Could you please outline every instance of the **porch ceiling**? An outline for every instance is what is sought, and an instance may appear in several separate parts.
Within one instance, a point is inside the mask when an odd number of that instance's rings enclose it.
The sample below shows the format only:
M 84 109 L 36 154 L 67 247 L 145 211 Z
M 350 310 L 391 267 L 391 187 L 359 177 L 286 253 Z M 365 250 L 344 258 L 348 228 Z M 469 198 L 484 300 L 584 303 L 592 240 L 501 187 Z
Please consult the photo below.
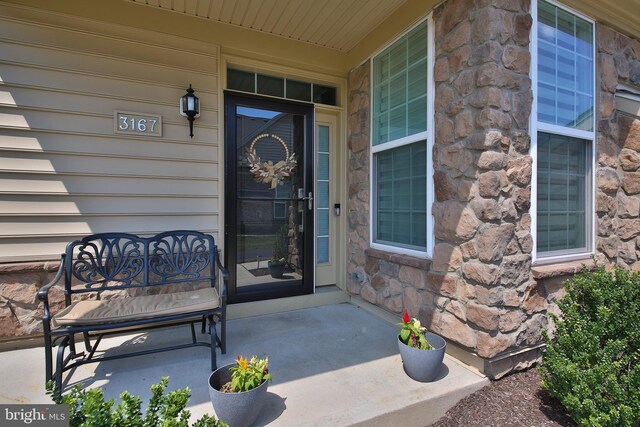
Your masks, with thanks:
M 407 0 L 330 0 L 313 1 L 309 0 L 128 0 L 134 3 L 146 5 L 222 23 L 228 24 L 284 37 L 346 52 L 353 48 L 397 9 L 404 4 Z
M 637 39 L 640 39 L 640 4 L 640 0 L 561 0 L 561 2 L 582 12 L 590 16 L 603 23 L 607 24 L 620 31 Z

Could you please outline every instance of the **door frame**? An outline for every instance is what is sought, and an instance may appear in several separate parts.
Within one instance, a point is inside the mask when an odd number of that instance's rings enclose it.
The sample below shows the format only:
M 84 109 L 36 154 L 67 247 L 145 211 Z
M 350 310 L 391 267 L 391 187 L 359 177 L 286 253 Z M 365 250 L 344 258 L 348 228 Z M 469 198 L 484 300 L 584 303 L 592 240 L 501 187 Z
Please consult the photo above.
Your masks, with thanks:
M 224 252 L 225 264 L 229 270 L 229 277 L 227 293 L 230 304 L 312 294 L 315 289 L 315 204 L 312 210 L 305 208 L 303 218 L 303 277 L 301 286 L 291 286 L 274 289 L 259 289 L 250 291 L 238 292 L 236 287 L 237 279 L 237 238 L 236 234 L 237 222 L 237 189 L 236 126 L 230 126 L 230 115 L 235 115 L 237 105 L 245 105 L 256 108 L 275 109 L 287 113 L 304 115 L 304 155 L 301 164 L 303 168 L 304 194 L 314 193 L 315 116 L 313 104 L 272 98 L 226 90 L 224 90 L 224 122 L 225 128 L 224 139 L 225 179 L 224 191 L 225 195 L 224 218 L 225 248 Z M 233 149 L 229 148 L 233 143 Z

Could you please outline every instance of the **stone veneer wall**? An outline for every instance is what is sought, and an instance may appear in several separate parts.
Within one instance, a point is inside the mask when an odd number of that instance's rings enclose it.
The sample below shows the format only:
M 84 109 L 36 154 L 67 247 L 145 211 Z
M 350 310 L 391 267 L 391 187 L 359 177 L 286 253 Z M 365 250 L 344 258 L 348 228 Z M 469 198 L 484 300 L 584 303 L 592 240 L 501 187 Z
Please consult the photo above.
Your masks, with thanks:
M 528 0 L 448 0 L 434 11 L 435 35 L 435 141 L 433 153 L 435 194 L 434 213 L 436 243 L 431 261 L 369 249 L 369 64 L 364 64 L 351 72 L 350 78 L 349 117 L 349 198 L 349 267 L 348 290 L 368 301 L 400 314 L 405 308 L 432 330 L 486 359 L 490 359 L 508 350 L 537 345 L 540 340 L 540 331 L 546 324 L 547 291 L 538 287 L 531 274 L 530 192 L 532 160 L 529 153 L 528 123 L 532 99 L 531 93 L 529 39 L 531 24 Z
M 596 24 L 597 71 L 599 88 L 597 116 L 596 163 L 596 191 L 597 253 L 599 263 L 610 266 L 616 265 L 636 271 L 640 270 L 640 118 L 617 112 L 614 97 L 617 85 L 621 83 L 640 89 L 640 41 L 625 36 L 601 24 Z M 536 266 L 533 270 L 534 277 L 550 295 L 548 311 L 560 314 L 554 300 L 563 296 L 563 282 L 572 277 L 573 273 L 581 269 L 584 262 L 574 262 L 561 265 Z M 588 267 L 592 266 L 594 262 L 587 262 Z M 553 332 L 553 324 L 548 328 Z
M 400 300 L 395 307 L 388 307 L 381 298 L 379 301 L 371 287 L 364 287 L 362 281 L 366 275 L 365 271 L 366 257 L 365 252 L 369 245 L 369 187 L 370 119 L 370 60 L 349 72 L 348 83 L 348 103 L 347 107 L 348 121 L 347 131 L 348 157 L 347 168 L 348 194 L 347 219 L 348 223 L 347 264 L 347 290 L 354 294 L 360 294 L 367 300 L 395 311 L 402 305 Z
M 433 153 L 435 200 L 433 208 L 436 243 L 431 261 L 369 249 L 369 155 L 370 63 L 365 63 L 352 71 L 349 80 L 349 243 L 348 291 L 399 315 L 405 308 L 434 331 L 483 358 L 485 373 L 497 378 L 510 371 L 528 367 L 540 358 L 541 330 L 549 327 L 546 311 L 558 311 L 554 302 L 564 294 L 562 282 L 583 266 L 581 262 L 531 268 L 532 247 L 530 206 L 532 163 L 528 125 L 532 102 L 529 43 L 532 20 L 529 0 L 448 0 L 434 11 L 435 34 L 435 141 Z M 638 85 L 638 44 L 598 24 L 598 65 L 602 70 L 598 142 L 598 246 L 611 260 L 637 266 L 640 243 L 639 195 L 640 191 L 640 146 L 638 121 L 621 118 L 613 111 L 613 94 L 618 81 Z
M 597 130 L 597 183 L 596 202 L 597 224 L 597 250 L 604 254 L 608 262 L 640 271 L 640 118 L 627 115 L 616 111 L 614 97 L 617 85 L 622 84 L 634 86 L 640 91 L 640 41 L 629 38 L 603 25 L 597 25 L 597 66 L 600 79 Z
M 479 1 L 451 0 L 435 11 L 436 49 L 434 79 L 436 83 L 434 173 L 436 203 L 433 208 L 436 241 L 431 275 L 443 284 L 455 283 L 455 292 L 441 293 L 435 300 L 435 308 L 424 308 L 425 321 L 430 317 L 435 331 L 473 351 L 487 361 L 508 351 L 539 345 L 541 328 L 546 327 L 546 290 L 539 287 L 531 275 L 531 255 L 532 247 L 530 207 L 532 165 L 528 127 L 532 101 L 529 48 L 531 24 L 528 0 L 496 0 Z M 486 374 L 496 377 L 508 372 L 512 366 L 503 367 L 498 373 L 489 363 L 485 363 Z
M 0 340 L 42 333 L 41 318 L 43 314 L 43 307 L 36 294 L 40 288 L 54 278 L 59 265 L 58 261 L 52 262 L 19 263 L 11 264 L 0 264 Z M 64 307 L 64 295 L 62 287 L 53 287 L 50 292 L 50 307 L 54 310 L 59 310 Z

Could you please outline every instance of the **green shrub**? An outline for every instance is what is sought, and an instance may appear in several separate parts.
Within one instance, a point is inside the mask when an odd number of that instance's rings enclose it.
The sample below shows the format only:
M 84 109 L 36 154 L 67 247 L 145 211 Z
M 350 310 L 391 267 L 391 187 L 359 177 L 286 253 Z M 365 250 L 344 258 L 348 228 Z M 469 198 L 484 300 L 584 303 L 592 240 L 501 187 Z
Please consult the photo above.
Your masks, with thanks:
M 69 404 L 69 427 L 104 427 L 119 426 L 142 427 L 187 427 L 190 414 L 185 408 L 190 398 L 190 392 L 189 388 L 174 390 L 165 395 L 164 392 L 168 383 L 168 377 L 163 377 L 160 383 L 151 386 L 152 395 L 144 417 L 141 408 L 141 399 L 125 391 L 120 394 L 121 402 L 113 410 L 114 400 L 105 401 L 103 391 L 99 389 L 82 390 L 78 384 L 67 394 L 62 395 L 54 389 L 54 384 L 51 380 L 46 384 L 47 393 L 56 404 Z M 193 427 L 227 427 L 225 423 L 212 416 L 205 414 L 193 424 Z
M 562 315 L 560 319 L 550 314 L 556 325 L 555 337 L 551 339 L 545 331 L 544 335 L 547 346 L 543 356 L 543 364 L 540 369 L 543 379 L 543 387 L 553 396 L 559 399 L 577 424 L 588 426 L 640 426 L 640 274 L 630 274 L 619 268 L 612 272 L 599 265 L 594 272 L 584 271 L 565 283 L 567 294 L 558 304 Z

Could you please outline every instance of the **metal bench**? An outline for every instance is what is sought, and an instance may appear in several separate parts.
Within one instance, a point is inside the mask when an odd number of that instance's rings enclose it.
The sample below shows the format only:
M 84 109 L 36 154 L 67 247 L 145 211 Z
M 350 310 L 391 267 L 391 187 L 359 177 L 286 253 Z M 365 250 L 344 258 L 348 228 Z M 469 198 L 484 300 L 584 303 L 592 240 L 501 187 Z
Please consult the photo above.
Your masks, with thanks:
M 40 289 L 38 297 L 44 304 L 43 326 L 44 334 L 46 381 L 55 380 L 56 390 L 62 391 L 62 372 L 84 364 L 197 346 L 211 347 L 211 369 L 216 370 L 216 346 L 220 347 L 222 354 L 226 354 L 226 305 L 228 272 L 222 265 L 212 236 L 195 231 L 178 230 L 166 232 L 147 238 L 125 233 L 106 233 L 90 235 L 70 243 L 62 255 L 59 269 L 53 280 Z M 104 336 L 168 326 L 187 324 L 191 326 L 191 342 L 132 352 L 94 357 L 99 344 Z M 49 292 L 64 277 L 64 309 L 54 314 L 50 311 Z M 201 323 L 201 332 L 210 334 L 210 342 L 197 340 L 195 323 Z M 79 335 L 83 337 L 86 352 L 76 353 L 76 339 Z M 57 354 L 54 373 L 53 358 L 56 344 Z M 220 338 L 216 332 L 216 323 L 220 323 Z

